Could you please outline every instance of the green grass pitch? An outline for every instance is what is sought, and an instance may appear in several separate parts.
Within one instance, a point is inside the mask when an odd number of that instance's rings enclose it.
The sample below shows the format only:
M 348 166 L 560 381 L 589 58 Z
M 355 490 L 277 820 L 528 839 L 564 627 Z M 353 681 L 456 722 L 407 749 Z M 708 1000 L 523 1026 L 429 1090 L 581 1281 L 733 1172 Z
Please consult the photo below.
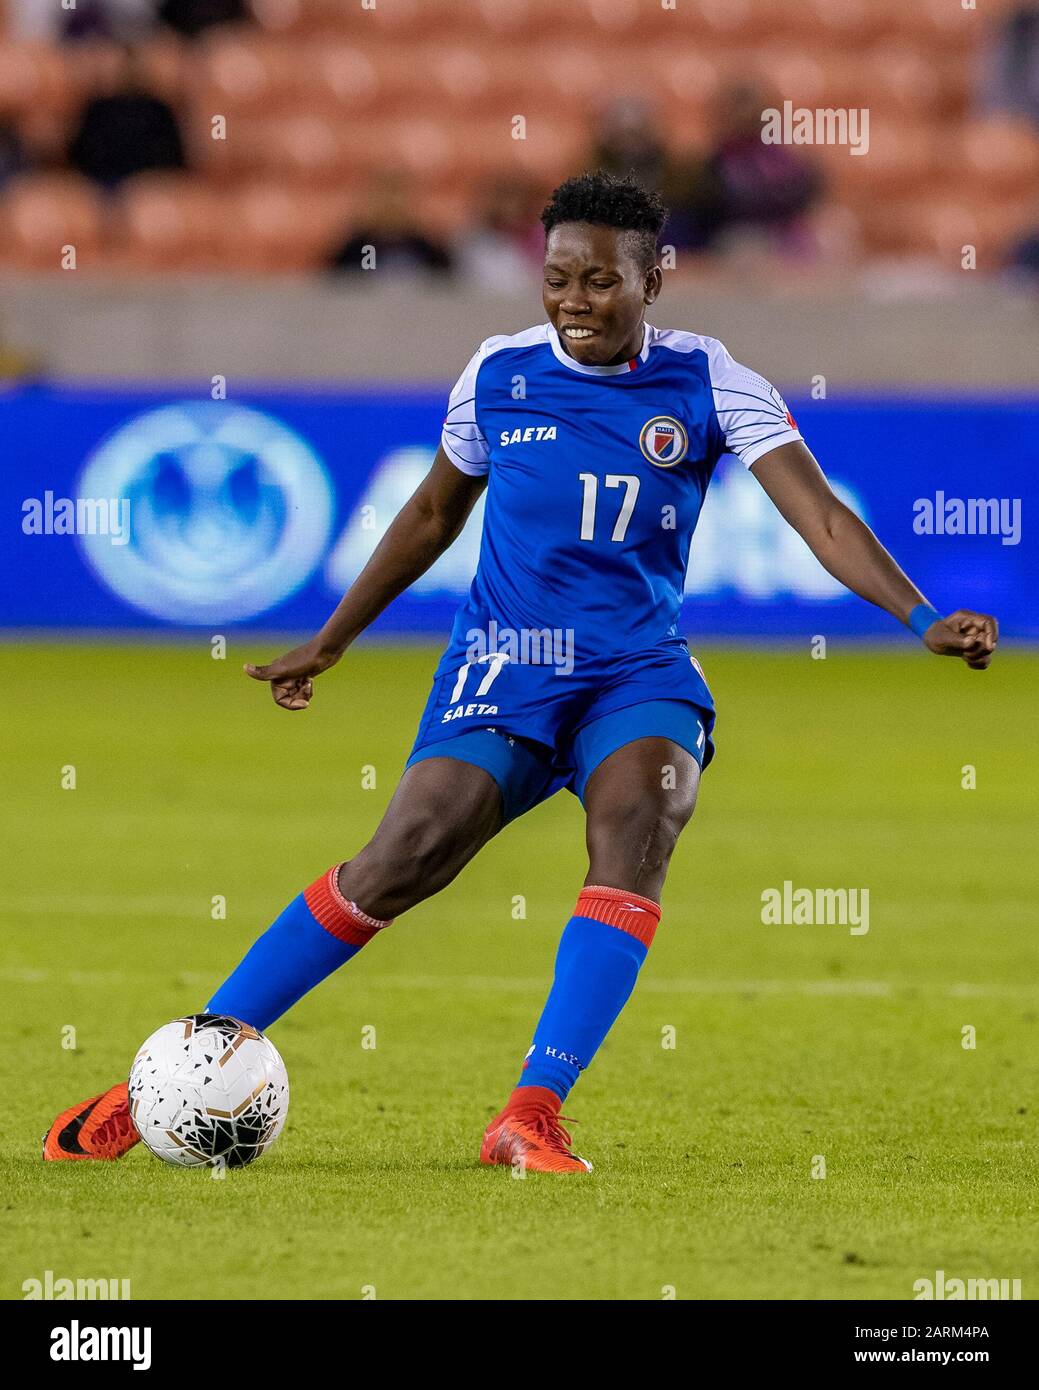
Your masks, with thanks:
M 119 1165 L 41 1164 L 38 1138 L 56 1111 L 125 1075 L 138 1043 L 163 1021 L 198 1008 L 280 907 L 334 859 L 351 855 L 373 829 L 407 753 L 436 657 L 432 648 L 362 645 L 320 682 L 312 710 L 289 716 L 241 674 L 241 661 L 276 655 L 278 643 L 232 641 L 222 662 L 203 639 L 193 646 L 14 644 L 2 651 L 6 743 L 2 873 L 4 1290 L 14 1300 L 30 1278 L 130 1278 L 133 1298 L 494 1299 L 911 1298 L 917 1278 L 1019 1277 L 1025 1299 L 1039 1292 L 1036 1137 L 1037 990 L 1034 703 L 1039 657 L 1008 649 L 983 676 L 905 645 L 874 651 L 832 641 L 825 661 L 788 648 L 701 651 L 719 706 L 718 755 L 672 867 L 660 930 L 633 1000 L 568 1103 L 578 1149 L 596 1163 L 592 1177 L 515 1176 L 476 1164 L 482 1128 L 513 1084 L 547 987 L 556 943 L 585 872 L 580 805 L 565 793 L 504 832 L 447 891 L 415 910 L 271 1030 L 289 1068 L 293 1096 L 285 1133 L 264 1160 L 225 1177 L 164 1167 L 139 1146 Z M 869 888 L 870 929 L 762 924 L 761 891 L 783 885 Z M 212 920 L 213 895 L 226 897 L 227 920 Z M 965 765 L 976 768 L 976 789 L 962 787 Z

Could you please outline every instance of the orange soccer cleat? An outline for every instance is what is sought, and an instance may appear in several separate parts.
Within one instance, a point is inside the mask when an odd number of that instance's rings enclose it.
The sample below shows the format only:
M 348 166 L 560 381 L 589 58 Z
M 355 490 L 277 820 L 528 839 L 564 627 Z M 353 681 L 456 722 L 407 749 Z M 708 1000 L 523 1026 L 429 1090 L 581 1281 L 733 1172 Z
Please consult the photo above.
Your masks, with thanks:
M 105 1092 L 77 1104 L 59 1115 L 43 1138 L 43 1157 L 45 1161 L 82 1160 L 113 1160 L 121 1157 L 140 1140 L 129 1111 L 127 1083 L 121 1082 Z
M 522 1096 L 522 1090 L 517 1092 L 503 1111 L 490 1122 L 484 1134 L 479 1161 L 487 1165 L 511 1166 L 517 1162 L 527 1170 L 553 1173 L 592 1172 L 592 1162 L 571 1153 L 571 1136 L 560 1122 L 562 1117 L 557 1112 L 559 1102 L 554 1096 L 555 1105 L 526 1106 L 516 1104 L 516 1095 Z M 539 1088 L 523 1088 L 529 1092 Z

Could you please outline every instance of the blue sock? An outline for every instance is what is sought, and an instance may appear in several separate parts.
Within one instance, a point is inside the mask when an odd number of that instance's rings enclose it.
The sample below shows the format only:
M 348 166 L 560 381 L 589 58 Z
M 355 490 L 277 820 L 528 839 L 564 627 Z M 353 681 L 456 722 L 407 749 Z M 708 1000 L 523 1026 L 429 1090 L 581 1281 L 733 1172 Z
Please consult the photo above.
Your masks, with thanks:
M 352 957 L 385 923 L 377 923 L 342 898 L 335 885 L 338 865 L 289 904 L 270 928 L 256 941 L 242 961 L 205 1006 L 205 1012 L 229 1015 L 263 1031 L 303 996 Z
M 659 918 L 659 906 L 648 899 L 609 888 L 584 888 L 574 914 L 564 930 L 557 953 L 553 984 L 516 1088 L 545 1087 L 564 1100 L 581 1072 L 588 1066 L 632 992 Z

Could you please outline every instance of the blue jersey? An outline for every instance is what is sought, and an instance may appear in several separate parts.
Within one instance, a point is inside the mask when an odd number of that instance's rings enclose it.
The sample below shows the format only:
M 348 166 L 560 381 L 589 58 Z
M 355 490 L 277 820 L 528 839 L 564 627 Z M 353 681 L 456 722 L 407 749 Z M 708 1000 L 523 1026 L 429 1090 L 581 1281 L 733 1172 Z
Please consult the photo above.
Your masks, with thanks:
M 478 571 L 454 625 L 452 649 L 465 645 L 466 633 L 490 625 L 516 631 L 566 628 L 571 633 L 576 658 L 596 660 L 675 639 L 692 539 L 713 469 L 722 453 L 733 452 L 748 467 L 770 450 L 801 437 L 783 399 L 767 380 L 738 364 L 715 339 L 647 326 L 639 356 L 617 367 L 584 366 L 568 355 L 552 325 L 545 324 L 511 336 L 496 336 L 484 341 L 452 391 L 441 442 L 448 457 L 464 473 L 489 477 Z

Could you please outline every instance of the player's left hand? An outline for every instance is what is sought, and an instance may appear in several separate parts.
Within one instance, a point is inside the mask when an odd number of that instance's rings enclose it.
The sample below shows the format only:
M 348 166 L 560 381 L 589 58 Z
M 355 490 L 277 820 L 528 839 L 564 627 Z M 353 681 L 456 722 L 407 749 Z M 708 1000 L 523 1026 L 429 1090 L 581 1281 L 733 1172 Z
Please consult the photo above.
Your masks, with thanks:
M 970 669 L 983 670 L 989 666 L 998 638 L 998 625 L 995 617 L 967 610 L 957 610 L 945 618 L 932 624 L 926 631 L 923 638 L 925 644 L 934 654 L 960 656 Z

